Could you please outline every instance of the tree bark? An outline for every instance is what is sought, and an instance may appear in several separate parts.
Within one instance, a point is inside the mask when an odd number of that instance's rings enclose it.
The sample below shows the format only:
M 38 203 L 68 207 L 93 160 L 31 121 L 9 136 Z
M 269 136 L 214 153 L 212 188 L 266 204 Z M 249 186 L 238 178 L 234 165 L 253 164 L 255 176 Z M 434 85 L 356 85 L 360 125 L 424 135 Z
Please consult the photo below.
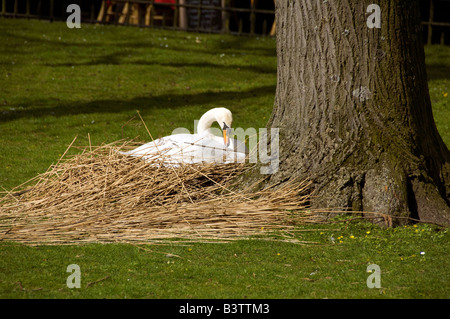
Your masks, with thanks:
M 280 128 L 279 170 L 267 178 L 267 184 L 282 183 L 298 177 L 312 179 L 315 198 L 313 207 L 343 207 L 355 211 L 376 212 L 392 216 L 393 224 L 403 224 L 412 219 L 450 225 L 450 153 L 437 131 L 433 118 L 426 75 L 420 14 L 418 1 L 388 0 L 377 1 L 381 11 L 381 28 L 369 28 L 367 22 L 372 12 L 366 12 L 373 0 L 284 0 L 276 1 L 277 54 L 278 60 L 276 97 L 268 128 Z

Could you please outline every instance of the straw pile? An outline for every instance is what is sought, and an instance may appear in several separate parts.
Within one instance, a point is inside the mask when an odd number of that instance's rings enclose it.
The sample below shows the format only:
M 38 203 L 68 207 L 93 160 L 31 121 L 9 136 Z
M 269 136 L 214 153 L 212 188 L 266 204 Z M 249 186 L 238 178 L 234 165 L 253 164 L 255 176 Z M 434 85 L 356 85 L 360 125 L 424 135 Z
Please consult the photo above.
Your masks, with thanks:
M 247 190 L 236 192 L 230 190 L 235 177 L 248 169 L 248 164 L 218 164 L 184 165 L 175 168 L 162 165 L 157 157 L 152 163 L 118 154 L 117 151 L 137 146 L 121 141 L 96 147 L 88 146 L 76 155 L 63 159 L 27 183 L 0 197 L 0 239 L 32 244 L 40 243 L 53 244 L 100 242 L 137 242 L 141 243 L 170 238 L 187 238 L 191 240 L 230 239 L 257 234 L 276 229 L 290 229 L 294 223 L 315 222 L 317 217 L 310 213 L 297 211 L 304 209 L 308 198 L 306 182 L 275 189 L 268 189 L 254 193 Z

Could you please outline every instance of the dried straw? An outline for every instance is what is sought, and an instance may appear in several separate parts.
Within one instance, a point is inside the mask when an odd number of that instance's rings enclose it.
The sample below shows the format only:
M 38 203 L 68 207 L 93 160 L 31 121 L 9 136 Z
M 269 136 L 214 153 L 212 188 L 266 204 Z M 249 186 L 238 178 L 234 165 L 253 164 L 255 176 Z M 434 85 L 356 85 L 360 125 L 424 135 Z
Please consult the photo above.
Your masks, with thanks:
M 102 242 L 115 242 L 142 243 L 172 238 L 180 238 L 192 240 L 227 240 L 259 234 L 278 229 L 283 230 L 292 229 L 294 224 L 320 221 L 319 217 L 305 210 L 309 196 L 306 192 L 309 183 L 288 184 L 276 189 L 269 188 L 255 193 L 248 188 L 238 192 L 230 190 L 237 175 L 245 173 L 250 164 L 215 164 L 183 165 L 175 168 L 162 165 L 158 157 L 149 162 L 121 155 L 117 151 L 133 148 L 137 143 L 119 141 L 109 144 L 95 147 L 91 145 L 84 148 L 82 152 L 68 158 L 61 159 L 44 173 L 0 197 L 0 240 L 16 241 L 28 244 L 60 244 Z

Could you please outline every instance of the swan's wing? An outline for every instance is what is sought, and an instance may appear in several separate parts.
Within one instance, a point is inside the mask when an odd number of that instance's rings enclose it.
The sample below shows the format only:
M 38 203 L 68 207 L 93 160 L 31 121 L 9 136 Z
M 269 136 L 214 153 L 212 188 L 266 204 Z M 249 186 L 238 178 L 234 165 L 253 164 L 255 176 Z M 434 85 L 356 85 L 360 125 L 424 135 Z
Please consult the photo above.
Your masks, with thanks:
M 153 141 L 142 145 L 134 149 L 127 152 L 124 152 L 123 154 L 136 157 L 141 156 L 155 152 L 160 148 L 163 148 L 163 144 L 160 138 L 157 140 Z
M 158 158 L 162 159 L 164 163 L 171 164 L 176 164 L 185 163 L 189 164 L 205 162 L 212 163 L 214 162 L 221 163 L 244 162 L 245 158 L 245 153 L 235 152 L 229 148 L 225 148 L 222 139 L 218 137 L 214 138 L 207 136 L 196 134 L 177 134 L 175 135 L 167 136 L 145 144 L 135 149 L 121 154 L 140 158 L 149 161 Z
M 199 144 L 202 138 L 194 134 L 174 134 L 176 135 L 167 136 L 142 145 L 130 151 L 121 154 L 140 158 L 144 160 L 149 161 L 156 159 L 161 159 L 166 163 L 196 163 L 202 161 L 200 156 L 198 155 L 199 151 Z
M 169 153 L 168 152 L 172 153 L 178 149 L 183 141 L 187 141 L 190 140 L 189 137 L 190 134 L 179 134 L 177 135 L 173 135 L 161 138 L 145 144 L 138 147 L 137 148 L 127 152 L 124 152 L 123 154 L 137 157 L 144 156 L 161 154 L 162 155 Z

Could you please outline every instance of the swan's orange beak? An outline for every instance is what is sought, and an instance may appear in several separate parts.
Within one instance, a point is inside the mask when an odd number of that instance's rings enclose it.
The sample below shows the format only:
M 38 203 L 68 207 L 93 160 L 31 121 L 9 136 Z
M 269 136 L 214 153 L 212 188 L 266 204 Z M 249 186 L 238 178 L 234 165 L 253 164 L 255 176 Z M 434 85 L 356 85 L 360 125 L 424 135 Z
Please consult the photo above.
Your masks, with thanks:
M 224 145 L 229 146 L 229 137 L 227 131 L 229 129 L 223 129 L 223 135 L 224 141 Z
M 229 137 L 231 129 L 224 123 L 223 132 L 224 145 L 228 147 L 230 143 L 230 141 Z

